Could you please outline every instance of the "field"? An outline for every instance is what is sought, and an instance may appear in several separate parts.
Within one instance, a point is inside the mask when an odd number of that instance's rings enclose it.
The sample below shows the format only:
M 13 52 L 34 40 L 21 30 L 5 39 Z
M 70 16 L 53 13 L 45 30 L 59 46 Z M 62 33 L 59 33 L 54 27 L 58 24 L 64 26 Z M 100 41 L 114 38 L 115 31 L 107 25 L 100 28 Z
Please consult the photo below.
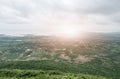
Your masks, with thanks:
M 54 36 L 37 36 L 31 35 L 20 37 L 16 36 L 12 36 L 0 35 L 0 79 L 120 79 L 120 61 L 119 63 L 120 57 L 120 35 L 119 33 L 105 34 L 96 34 L 91 33 L 90 35 L 87 35 L 81 38 L 82 37 L 75 39 L 61 39 L 60 37 Z

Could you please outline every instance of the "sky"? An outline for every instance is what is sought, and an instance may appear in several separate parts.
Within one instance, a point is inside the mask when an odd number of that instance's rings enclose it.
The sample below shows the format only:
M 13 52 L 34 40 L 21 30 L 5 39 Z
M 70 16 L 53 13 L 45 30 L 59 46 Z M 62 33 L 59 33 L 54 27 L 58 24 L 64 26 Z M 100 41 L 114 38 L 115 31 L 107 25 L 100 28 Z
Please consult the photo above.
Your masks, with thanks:
M 74 28 L 78 29 L 83 32 L 120 32 L 120 0 L 0 0 L 0 34 L 43 34 L 56 34 L 62 31 L 61 30 L 61 29 L 66 28 Z

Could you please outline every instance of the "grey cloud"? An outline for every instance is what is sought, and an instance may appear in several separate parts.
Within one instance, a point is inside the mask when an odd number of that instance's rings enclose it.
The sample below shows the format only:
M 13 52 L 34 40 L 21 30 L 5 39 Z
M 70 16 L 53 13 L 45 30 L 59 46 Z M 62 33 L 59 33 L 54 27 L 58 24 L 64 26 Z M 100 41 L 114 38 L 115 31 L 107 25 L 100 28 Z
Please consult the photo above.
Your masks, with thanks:
M 20 24 L 22 26 L 26 26 L 22 24 L 29 24 L 29 27 L 26 28 L 33 27 L 39 27 L 40 29 L 52 27 L 53 28 L 57 28 L 57 26 L 62 26 L 69 25 L 67 26 L 73 25 L 78 26 L 78 27 L 82 25 L 84 26 L 85 24 L 86 28 L 96 28 L 99 32 L 99 29 L 107 30 L 109 31 L 110 28 L 114 28 L 120 29 L 119 27 L 120 17 L 119 13 L 120 13 L 119 7 L 120 7 L 119 2 L 120 4 L 120 0 L 0 0 L 0 23 L 9 24 L 9 26 L 17 25 L 16 26 L 16 28 L 20 28 Z M 6 27 L 8 27 L 9 28 L 7 24 Z M 32 27 L 31 25 L 32 23 Z M 107 27 L 111 27 L 109 28 Z
M 90 14 L 94 13 L 95 15 L 95 13 L 104 14 L 113 14 L 119 12 L 120 12 L 119 7 L 120 9 L 120 4 L 119 6 L 120 0 L 83 0 L 85 1 L 81 3 L 81 2 L 81 0 L 80 1 L 80 2 L 76 3 L 78 4 L 76 8 L 76 12 L 77 11 L 85 13 L 89 13 L 87 14 L 92 13 Z

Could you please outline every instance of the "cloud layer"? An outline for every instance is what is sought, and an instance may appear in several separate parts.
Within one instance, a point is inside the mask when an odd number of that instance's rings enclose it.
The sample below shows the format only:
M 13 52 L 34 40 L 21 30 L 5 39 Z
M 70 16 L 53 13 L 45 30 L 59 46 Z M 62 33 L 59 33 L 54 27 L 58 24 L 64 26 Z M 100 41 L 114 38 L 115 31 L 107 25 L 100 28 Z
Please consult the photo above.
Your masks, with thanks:
M 81 31 L 104 32 L 111 32 L 120 31 L 120 4 L 119 6 L 120 0 L 0 0 L 0 33 L 16 33 L 20 34 L 23 33 L 38 33 L 42 34 L 53 33 L 53 34 L 59 32 L 59 30 L 62 26 L 62 28 L 67 27 L 74 27 L 80 29 Z

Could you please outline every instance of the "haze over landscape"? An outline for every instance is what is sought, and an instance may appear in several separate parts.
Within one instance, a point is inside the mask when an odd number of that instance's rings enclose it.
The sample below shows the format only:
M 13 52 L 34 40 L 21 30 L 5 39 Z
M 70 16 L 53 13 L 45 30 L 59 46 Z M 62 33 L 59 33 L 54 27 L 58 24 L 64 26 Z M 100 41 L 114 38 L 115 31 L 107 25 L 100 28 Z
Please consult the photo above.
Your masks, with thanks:
M 0 33 L 3 34 L 10 34 L 14 35 L 25 34 L 38 34 L 42 35 L 47 34 L 57 34 L 62 32 L 64 28 L 68 28 L 68 29 L 65 30 L 69 30 L 70 27 L 71 28 L 79 29 L 80 32 L 119 32 L 120 30 L 120 11 L 119 6 L 120 0 L 0 0 Z
M 120 79 L 120 4 L 120 0 L 0 0 L 0 79 Z

